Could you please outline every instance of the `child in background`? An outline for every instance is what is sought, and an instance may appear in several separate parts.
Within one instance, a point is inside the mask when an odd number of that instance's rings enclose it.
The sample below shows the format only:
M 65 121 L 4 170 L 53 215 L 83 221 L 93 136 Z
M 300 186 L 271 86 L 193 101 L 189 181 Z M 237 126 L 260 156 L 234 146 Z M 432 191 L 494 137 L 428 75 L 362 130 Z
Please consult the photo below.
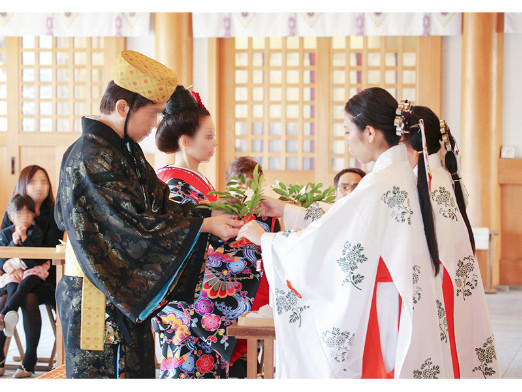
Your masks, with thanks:
M 0 258 L 0 297 L 7 295 L 7 299 L 4 303 L 0 303 L 0 328 L 8 338 L 13 335 L 18 319 L 18 309 L 21 305 L 27 293 L 49 276 L 50 260 L 10 258 Z M 16 194 L 10 200 L 7 212 L 13 225 L 7 227 L 0 232 L 0 246 L 13 246 L 36 247 L 42 245 L 43 236 L 41 230 L 34 224 L 35 212 L 35 204 L 31 196 Z

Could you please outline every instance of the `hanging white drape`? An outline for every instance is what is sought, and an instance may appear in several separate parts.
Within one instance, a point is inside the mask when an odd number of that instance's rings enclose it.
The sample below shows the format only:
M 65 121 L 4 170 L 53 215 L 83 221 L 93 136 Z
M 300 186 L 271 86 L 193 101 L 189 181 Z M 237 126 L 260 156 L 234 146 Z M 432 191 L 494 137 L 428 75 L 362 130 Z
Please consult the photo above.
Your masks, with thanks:
M 0 12 L 0 36 L 59 36 L 68 37 L 101 36 L 119 36 L 126 37 L 148 35 L 151 27 L 151 13 L 116 12 L 100 13 L 74 13 L 70 12 L 52 13 L 16 13 Z
M 280 36 L 284 37 L 295 36 L 392 36 L 396 35 L 400 36 L 461 35 L 462 21 L 461 13 L 295 13 L 259 13 L 245 12 L 243 13 L 193 13 L 193 33 L 195 38 L 216 37 L 259 37 Z
M 506 13 L 504 16 L 504 29 L 505 33 L 522 33 L 522 13 Z

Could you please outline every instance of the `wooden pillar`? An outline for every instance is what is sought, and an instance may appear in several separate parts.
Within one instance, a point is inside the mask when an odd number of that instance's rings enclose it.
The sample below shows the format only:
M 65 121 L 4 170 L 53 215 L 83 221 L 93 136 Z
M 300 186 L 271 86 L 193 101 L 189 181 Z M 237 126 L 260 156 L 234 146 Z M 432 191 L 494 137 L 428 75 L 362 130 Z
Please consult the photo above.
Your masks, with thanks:
M 500 189 L 498 181 L 498 163 L 502 138 L 503 34 L 503 13 L 463 13 L 462 53 L 461 144 L 461 165 L 463 178 L 470 195 L 467 211 L 472 227 L 487 227 L 491 229 L 500 230 Z M 498 284 L 500 246 L 496 243 L 494 265 L 493 284 Z M 483 278 L 485 278 L 485 260 L 480 260 Z
M 178 83 L 187 87 L 193 84 L 193 46 L 192 17 L 192 13 L 154 13 L 155 18 L 154 22 L 155 28 L 155 52 L 156 60 L 164 64 L 175 72 L 178 78 Z M 154 165 L 156 169 L 170 163 L 174 163 L 174 154 L 167 154 L 157 151 L 155 155 Z

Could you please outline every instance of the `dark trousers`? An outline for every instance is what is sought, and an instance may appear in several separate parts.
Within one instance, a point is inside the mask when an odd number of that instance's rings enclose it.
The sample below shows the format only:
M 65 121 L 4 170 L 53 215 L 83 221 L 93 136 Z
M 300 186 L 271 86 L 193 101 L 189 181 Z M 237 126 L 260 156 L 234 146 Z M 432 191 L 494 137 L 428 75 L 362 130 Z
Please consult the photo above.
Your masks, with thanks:
M 5 314 L 10 311 L 17 310 L 24 304 L 27 294 L 31 292 L 35 287 L 43 281 L 41 278 L 35 275 L 30 275 L 24 279 L 19 283 L 8 283 L 5 287 L 7 294 L 7 298 L 3 307 L 0 308 L 0 314 Z
M 21 307 L 23 318 L 23 325 L 26 338 L 25 354 L 22 363 L 23 368 L 28 371 L 34 371 L 37 359 L 37 349 L 41 333 L 41 329 L 42 321 L 39 307 L 40 301 L 37 295 L 32 291 L 43 282 L 42 279 L 36 276 L 29 276 L 19 284 L 10 284 L 6 286 L 7 294 L 0 296 L 0 308 L 3 314 L 10 310 L 16 310 Z M 5 359 L 3 349 L 6 341 L 6 337 L 2 331 L 0 331 L 0 362 Z

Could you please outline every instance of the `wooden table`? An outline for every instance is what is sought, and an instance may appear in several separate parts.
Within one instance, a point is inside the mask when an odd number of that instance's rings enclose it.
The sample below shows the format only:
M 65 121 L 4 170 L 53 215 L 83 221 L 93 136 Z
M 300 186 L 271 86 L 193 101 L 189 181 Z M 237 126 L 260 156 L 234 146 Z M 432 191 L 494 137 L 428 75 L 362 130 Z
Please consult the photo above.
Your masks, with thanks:
M 274 362 L 273 358 L 274 354 L 274 348 L 275 332 L 274 327 L 267 327 L 243 325 L 237 325 L 232 325 L 227 328 L 227 334 L 238 339 L 247 339 L 247 379 L 257 379 L 257 349 L 258 341 L 260 341 L 263 346 L 263 356 L 262 365 L 265 379 L 274 378 Z
M 65 246 L 61 245 L 54 247 L 10 247 L 0 246 L 0 258 L 7 258 L 49 259 L 52 260 L 52 264 L 56 266 L 56 283 L 58 283 L 64 273 L 65 257 Z M 56 313 L 56 356 L 56 367 L 64 365 L 65 361 L 62 331 L 58 313 Z

